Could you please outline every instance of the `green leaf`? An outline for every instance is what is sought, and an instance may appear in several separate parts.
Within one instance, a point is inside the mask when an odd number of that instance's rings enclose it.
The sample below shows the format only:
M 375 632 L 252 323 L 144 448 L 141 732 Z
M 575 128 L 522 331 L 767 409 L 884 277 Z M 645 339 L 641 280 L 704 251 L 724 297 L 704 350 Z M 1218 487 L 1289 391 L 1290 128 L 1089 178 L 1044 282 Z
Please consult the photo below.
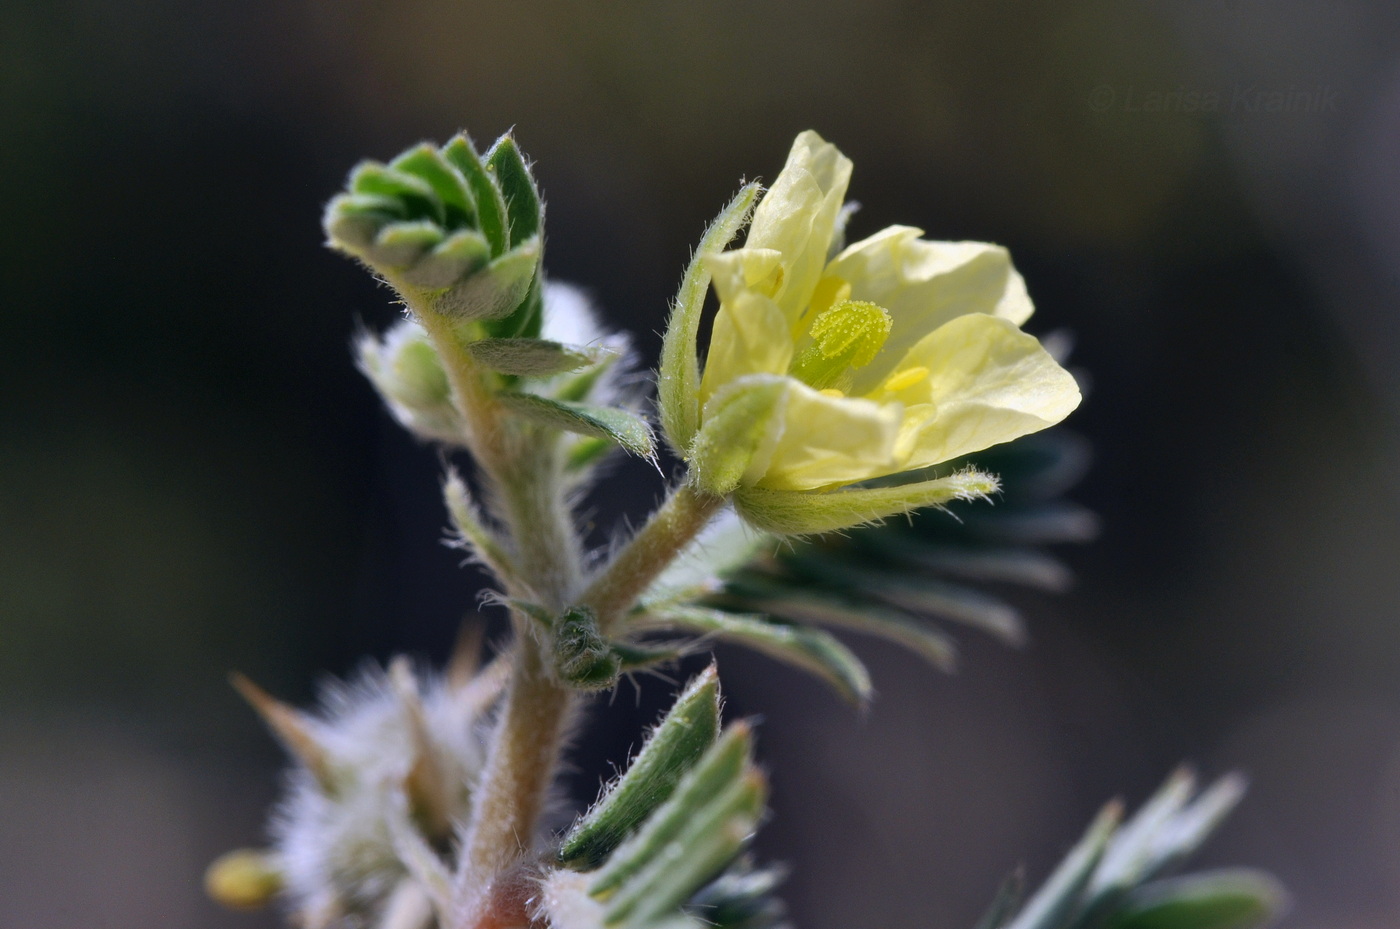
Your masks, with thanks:
M 378 267 L 396 269 L 407 268 L 415 262 L 425 253 L 440 243 L 443 238 L 442 230 L 435 224 L 425 221 L 396 222 L 385 226 L 379 232 L 372 247 L 367 252 L 369 260 Z
M 622 672 L 635 671 L 678 660 L 684 655 L 684 648 L 680 645 L 642 645 L 615 641 L 610 643 L 611 649 L 620 661 Z
M 491 320 L 507 316 L 516 310 L 527 296 L 537 273 L 540 257 L 539 240 L 530 240 L 444 290 L 431 293 L 426 300 L 433 311 L 456 320 Z
M 561 863 L 584 870 L 597 867 L 655 810 L 670 797 L 684 774 L 690 770 L 717 738 L 720 717 L 719 680 L 713 664 L 689 683 L 674 705 L 648 737 L 644 745 L 623 774 L 611 783 L 591 809 L 575 823 L 563 840 L 557 856 Z
M 1061 929 L 1066 925 L 1065 921 L 1080 905 L 1080 900 L 1104 852 L 1107 843 L 1121 819 L 1122 809 L 1120 804 L 1111 803 L 1101 811 L 1084 836 L 1011 923 L 1007 924 L 1007 929 Z
M 1055 501 L 1015 509 L 980 511 L 968 522 L 967 533 L 977 538 L 990 541 L 1023 544 L 1039 544 L 1090 541 L 1099 534 L 1098 516 L 1086 508 L 1068 501 Z
M 679 455 L 686 455 L 698 428 L 699 418 L 699 369 L 696 345 L 705 299 L 712 276 L 705 266 L 706 256 L 724 250 L 748 220 L 762 188 L 757 183 L 744 186 L 708 227 L 686 271 L 674 303 L 664 336 L 658 379 L 658 401 L 663 432 L 672 449 Z
M 749 768 L 738 781 L 690 818 L 674 841 L 663 847 L 654 859 L 610 900 L 605 915 L 605 924 L 611 926 L 648 926 L 683 904 L 739 854 L 747 844 L 764 811 L 767 793 L 765 780 L 757 770 Z
M 867 702 L 872 692 L 868 672 L 858 658 L 829 633 L 805 626 L 775 622 L 759 616 L 737 614 L 701 607 L 675 606 L 666 608 L 643 622 L 649 624 L 704 633 L 751 648 L 812 673 L 823 680 L 848 701 L 859 706 Z
M 435 291 L 447 289 L 469 275 L 483 268 L 490 259 L 489 245 L 479 233 L 470 231 L 461 231 L 444 240 L 429 252 L 420 256 L 413 266 L 395 275 L 402 282 L 424 290 Z
M 594 465 L 617 446 L 608 439 L 589 437 L 581 437 L 568 447 L 565 458 L 565 468 L 568 473 L 581 472 Z
M 552 394 L 556 399 L 567 402 L 582 402 L 586 400 L 602 378 L 621 357 L 618 353 L 608 353 L 597 363 L 551 387 Z
M 408 217 L 403 204 L 394 198 L 366 195 L 342 195 L 335 196 L 328 204 L 323 219 L 323 227 L 332 246 L 360 257 L 373 245 L 380 229 L 386 225 Z
M 883 570 L 865 566 L 851 559 L 814 552 L 797 553 L 783 561 L 786 567 L 805 579 L 838 587 L 851 593 L 858 599 L 875 599 L 915 613 L 931 614 L 981 629 L 1012 645 L 1021 645 L 1025 639 L 1024 627 L 1016 610 L 1000 600 L 976 590 L 926 578 L 916 574 Z
M 363 195 L 370 195 L 394 199 L 400 202 L 407 218 L 430 221 L 440 225 L 445 219 L 443 206 L 429 183 L 422 179 L 375 162 L 363 162 L 353 170 L 348 185 L 350 192 Z
M 673 842 L 702 809 L 738 782 L 751 763 L 752 735 L 748 723 L 740 722 L 727 728 L 682 777 L 668 798 L 642 822 L 639 829 L 612 853 L 590 887 L 589 893 L 598 899 L 607 899 L 653 862 L 662 850 Z
M 1094 879 L 1092 890 L 1095 896 L 1111 896 L 1151 878 L 1195 851 L 1222 819 L 1242 798 L 1244 791 L 1243 778 L 1228 775 L 1192 801 L 1196 783 L 1194 775 L 1184 768 L 1173 773 L 1155 795 L 1128 821 L 1114 838 Z
M 513 137 L 508 134 L 499 138 L 486 155 L 486 167 L 493 175 L 505 199 L 508 221 L 508 243 L 511 248 L 541 233 L 543 220 L 541 199 L 532 175 Z
M 506 206 L 502 193 L 484 167 L 469 137 L 464 133 L 455 137 L 441 149 L 443 157 L 463 175 L 476 205 L 478 227 L 492 247 L 492 256 L 500 256 L 508 250 Z
M 640 456 L 650 459 L 654 454 L 654 440 L 650 427 L 637 415 L 618 408 L 589 406 L 550 399 L 536 395 L 516 392 L 503 392 L 497 395 L 502 403 L 512 411 L 539 424 L 583 435 L 607 439 Z
M 772 895 L 785 876 L 785 869 L 774 867 L 754 871 L 746 863 L 740 863 L 697 892 L 686 904 L 686 910 L 701 917 L 706 925 L 718 929 L 773 929 L 787 924 L 785 908 L 780 900 Z
M 855 547 L 878 560 L 894 566 L 951 575 L 971 581 L 1016 584 L 1057 593 L 1066 591 L 1072 585 L 1072 574 L 1060 561 L 1036 549 L 1019 547 L 957 545 L 927 540 L 914 531 L 892 526 L 884 531 L 852 533 L 851 540 Z
M 952 672 L 956 665 L 956 649 L 951 640 L 928 623 L 901 611 L 866 601 L 828 593 L 810 593 L 799 587 L 789 587 L 767 582 L 760 582 L 746 576 L 732 582 L 741 604 L 788 620 L 840 628 L 885 639 L 909 649 L 939 670 Z
M 543 377 L 575 370 L 599 360 L 597 351 L 546 340 L 523 338 L 487 338 L 470 343 L 467 347 L 473 358 L 480 364 L 504 374 L 533 377 Z
M 403 174 L 412 176 L 426 183 L 436 198 L 444 207 L 444 223 L 448 228 L 455 229 L 464 227 L 475 228 L 475 205 L 471 194 L 461 173 L 452 166 L 436 148 L 428 144 L 421 144 L 403 153 L 390 163 L 390 168 Z
M 1001 929 L 1009 920 L 1019 906 L 1024 890 L 1024 874 L 1018 870 L 1005 878 L 999 887 L 992 903 L 973 929 Z
M 1258 871 L 1238 869 L 1200 873 L 1152 883 L 1134 890 L 1108 921 L 1104 929 L 1248 929 L 1268 923 L 1286 906 L 1286 894 L 1275 879 Z
M 727 729 L 637 833 L 617 849 L 590 889 L 591 895 L 607 903 L 606 925 L 643 925 L 677 907 L 717 874 L 743 847 L 761 816 L 766 798 L 766 784 L 751 762 L 751 731 L 742 721 Z

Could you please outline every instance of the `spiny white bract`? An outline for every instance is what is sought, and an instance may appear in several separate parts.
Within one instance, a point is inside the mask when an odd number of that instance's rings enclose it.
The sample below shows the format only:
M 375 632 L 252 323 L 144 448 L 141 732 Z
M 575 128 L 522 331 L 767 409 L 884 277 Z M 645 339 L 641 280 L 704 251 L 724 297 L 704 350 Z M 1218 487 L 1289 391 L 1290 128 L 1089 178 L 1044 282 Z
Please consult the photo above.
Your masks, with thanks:
M 437 676 L 416 683 L 404 662 L 387 673 L 377 668 L 366 669 L 351 683 L 334 682 L 324 689 L 319 712 L 303 718 L 309 733 L 324 752 L 324 766 L 299 757 L 271 827 L 277 859 L 283 871 L 285 898 L 305 926 L 328 925 L 343 917 L 378 913 L 409 872 L 404 863 L 406 840 L 442 849 L 450 846 L 460 825 L 466 821 L 485 757 L 483 715 L 495 691 L 478 679 L 456 688 Z

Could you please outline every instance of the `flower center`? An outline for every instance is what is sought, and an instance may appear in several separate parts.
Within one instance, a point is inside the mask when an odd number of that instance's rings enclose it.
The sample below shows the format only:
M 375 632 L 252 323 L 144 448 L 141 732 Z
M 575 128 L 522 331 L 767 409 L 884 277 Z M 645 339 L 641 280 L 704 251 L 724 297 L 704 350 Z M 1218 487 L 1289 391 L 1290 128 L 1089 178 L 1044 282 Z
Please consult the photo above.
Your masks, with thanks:
M 809 329 L 813 342 L 794 359 L 788 373 L 818 390 L 847 390 L 853 381 L 853 371 L 870 363 L 885 344 L 891 329 L 891 318 L 884 309 L 869 301 L 841 301 L 815 317 Z

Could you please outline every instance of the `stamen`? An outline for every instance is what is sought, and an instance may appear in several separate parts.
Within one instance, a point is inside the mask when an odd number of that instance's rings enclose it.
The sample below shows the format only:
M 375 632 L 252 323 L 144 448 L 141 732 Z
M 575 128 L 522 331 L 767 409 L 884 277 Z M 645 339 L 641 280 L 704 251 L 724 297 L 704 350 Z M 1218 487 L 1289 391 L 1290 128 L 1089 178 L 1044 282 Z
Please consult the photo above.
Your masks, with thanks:
M 884 386 L 889 392 L 899 392 L 924 380 L 929 376 L 929 369 L 924 366 L 913 366 L 889 377 Z

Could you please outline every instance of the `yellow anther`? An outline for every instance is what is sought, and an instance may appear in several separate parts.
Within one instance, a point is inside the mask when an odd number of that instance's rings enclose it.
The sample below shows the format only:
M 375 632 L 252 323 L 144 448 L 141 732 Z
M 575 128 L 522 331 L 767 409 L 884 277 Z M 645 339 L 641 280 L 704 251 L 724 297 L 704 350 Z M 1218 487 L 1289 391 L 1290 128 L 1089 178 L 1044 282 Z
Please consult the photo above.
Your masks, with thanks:
M 885 389 L 891 392 L 898 392 L 919 383 L 927 378 L 930 373 L 928 368 L 924 366 L 914 366 L 892 375 L 887 380 L 884 385 Z
M 833 398 L 839 399 L 846 396 L 842 390 L 834 388 L 827 388 L 819 391 L 822 395 Z

